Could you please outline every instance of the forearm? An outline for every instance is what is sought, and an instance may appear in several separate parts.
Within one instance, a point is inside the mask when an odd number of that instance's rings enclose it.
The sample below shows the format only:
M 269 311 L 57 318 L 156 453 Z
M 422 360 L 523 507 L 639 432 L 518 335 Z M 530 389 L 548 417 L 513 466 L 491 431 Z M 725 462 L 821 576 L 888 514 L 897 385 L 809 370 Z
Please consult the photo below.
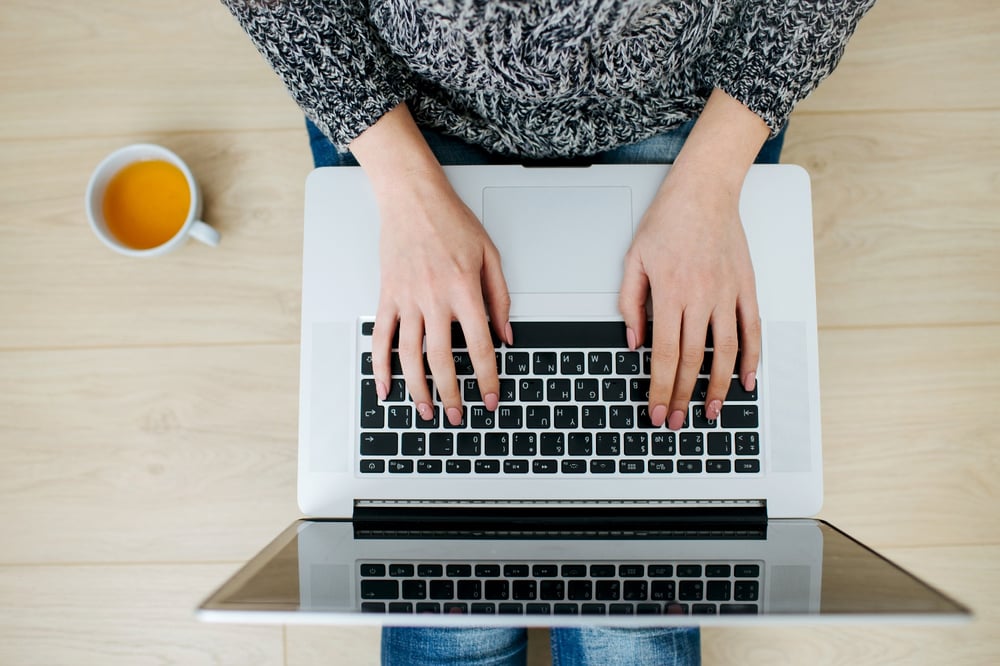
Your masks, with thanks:
M 714 89 L 676 160 L 674 168 L 678 173 L 710 182 L 716 187 L 722 186 L 728 194 L 738 194 L 748 171 L 770 132 L 765 122 L 755 113 L 720 89 Z

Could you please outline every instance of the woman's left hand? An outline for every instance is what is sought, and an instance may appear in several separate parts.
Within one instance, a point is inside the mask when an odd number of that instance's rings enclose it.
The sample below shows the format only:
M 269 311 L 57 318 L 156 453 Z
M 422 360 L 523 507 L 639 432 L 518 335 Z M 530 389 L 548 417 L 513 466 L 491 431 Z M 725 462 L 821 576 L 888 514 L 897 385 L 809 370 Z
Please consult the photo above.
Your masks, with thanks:
M 627 326 L 630 347 L 645 344 L 646 302 L 649 292 L 654 310 L 649 414 L 653 424 L 659 428 L 665 421 L 674 431 L 684 424 L 705 351 L 707 331 L 711 329 L 714 349 L 705 406 L 705 418 L 718 419 L 739 357 L 738 378 L 747 390 L 753 389 L 760 354 L 761 331 L 753 268 L 738 208 L 740 187 L 698 170 L 684 170 L 679 163 L 670 171 L 644 217 L 627 254 L 619 304 Z

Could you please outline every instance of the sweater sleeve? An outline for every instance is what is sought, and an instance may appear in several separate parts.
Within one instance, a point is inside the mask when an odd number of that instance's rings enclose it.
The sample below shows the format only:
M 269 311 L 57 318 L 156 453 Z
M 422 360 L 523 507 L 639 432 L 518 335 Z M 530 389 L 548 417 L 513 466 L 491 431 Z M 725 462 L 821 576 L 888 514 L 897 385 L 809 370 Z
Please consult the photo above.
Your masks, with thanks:
M 765 121 L 774 135 L 783 127 L 795 105 L 809 94 L 837 65 L 849 40 L 862 16 L 876 0 L 746 0 L 737 14 L 724 41 L 725 47 L 714 62 L 711 72 L 711 83 L 741 102 Z
M 363 0 L 222 0 L 281 79 L 305 114 L 342 150 L 355 138 L 387 112 L 414 95 L 413 75 L 397 56 L 391 53 L 369 20 L 367 2 Z

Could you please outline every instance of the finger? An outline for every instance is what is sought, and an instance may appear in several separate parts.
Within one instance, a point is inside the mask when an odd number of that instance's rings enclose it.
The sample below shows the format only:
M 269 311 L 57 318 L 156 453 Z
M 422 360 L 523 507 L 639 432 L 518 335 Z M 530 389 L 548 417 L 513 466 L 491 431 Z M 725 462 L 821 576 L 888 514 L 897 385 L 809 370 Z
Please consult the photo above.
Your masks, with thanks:
M 495 351 L 484 312 L 481 307 L 479 312 L 471 312 L 467 315 L 460 315 L 459 319 L 467 344 L 468 351 L 470 356 L 484 405 L 490 411 L 496 410 L 499 400 L 499 382 L 497 373 Z
M 462 420 L 461 398 L 457 383 L 454 359 L 452 349 L 451 324 L 450 317 L 438 316 L 428 316 L 426 320 L 426 337 L 427 359 L 448 422 L 458 426 Z
M 691 308 L 684 311 L 681 334 L 680 357 L 677 368 L 673 392 L 669 407 L 668 426 L 674 430 L 680 429 L 687 417 L 689 404 L 703 359 L 709 321 L 709 314 Z
M 705 404 L 705 415 L 707 419 L 714 420 L 718 419 L 729 388 L 739 347 L 737 332 L 737 321 L 734 307 L 728 308 L 720 308 L 713 314 L 711 323 L 713 342 L 713 353 Z
M 391 358 L 392 342 L 398 323 L 398 317 L 395 309 L 387 299 L 381 298 L 376 315 L 376 320 L 372 336 L 372 364 L 377 393 L 380 401 L 385 401 L 388 394 L 388 388 L 391 384 Z
M 619 308 L 626 325 L 629 348 L 633 350 L 642 345 L 644 341 L 647 317 L 645 305 L 649 290 L 649 281 L 638 257 L 631 252 L 626 256 L 624 274 L 619 296 Z
M 756 385 L 756 371 L 760 360 L 762 339 L 760 315 L 755 291 L 751 290 L 748 296 L 741 298 L 737 304 L 737 313 L 739 325 L 739 335 L 741 343 L 740 364 L 738 371 L 744 389 L 749 392 L 754 390 Z
M 509 345 L 513 345 L 512 332 L 509 321 L 509 314 L 511 301 L 502 268 L 500 255 L 495 248 L 489 248 L 485 253 L 482 275 L 482 288 L 492 326 L 498 338 L 505 341 Z M 477 366 L 477 376 L 479 371 Z
M 400 318 L 399 349 L 400 360 L 407 388 L 421 418 L 426 421 L 432 420 L 434 415 L 433 403 L 427 383 L 423 361 L 422 350 L 424 333 L 422 316 L 418 313 L 414 313 Z
M 649 402 L 649 415 L 654 426 L 659 427 L 666 422 L 668 415 L 668 406 L 673 389 L 675 375 L 680 355 L 681 317 L 681 308 L 665 303 L 654 306 L 653 335 L 651 354 L 651 368 Z

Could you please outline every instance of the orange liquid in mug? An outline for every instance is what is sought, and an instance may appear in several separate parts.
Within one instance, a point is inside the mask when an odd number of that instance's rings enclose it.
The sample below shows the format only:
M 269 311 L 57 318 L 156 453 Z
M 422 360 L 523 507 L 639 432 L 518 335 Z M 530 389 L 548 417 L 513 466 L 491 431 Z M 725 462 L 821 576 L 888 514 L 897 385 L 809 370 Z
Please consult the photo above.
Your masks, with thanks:
M 123 244 L 133 249 L 149 249 L 162 245 L 175 236 L 187 220 L 191 201 L 191 194 L 184 173 L 171 163 L 160 160 L 150 160 L 130 164 L 117 173 L 108 184 L 103 201 L 103 212 L 105 221 L 112 234 Z

